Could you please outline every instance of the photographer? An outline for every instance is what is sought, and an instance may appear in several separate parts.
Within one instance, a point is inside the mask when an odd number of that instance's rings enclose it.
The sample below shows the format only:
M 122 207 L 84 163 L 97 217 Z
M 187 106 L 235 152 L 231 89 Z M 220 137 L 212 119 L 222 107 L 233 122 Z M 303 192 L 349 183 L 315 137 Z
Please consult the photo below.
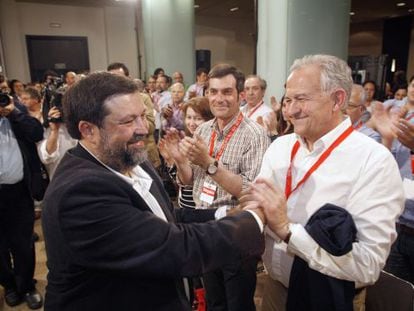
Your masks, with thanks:
M 48 113 L 48 128 L 46 128 L 44 138 L 41 142 L 38 143 L 38 148 L 39 156 L 43 164 L 45 164 L 47 170 L 50 178 L 52 178 L 56 168 L 62 158 L 67 150 L 75 146 L 77 141 L 71 138 L 67 131 L 65 124 L 63 123 L 62 112 L 59 108 L 55 106 L 50 109 Z
M 72 139 L 68 133 L 64 122 L 62 111 L 62 97 L 68 87 L 63 84 L 63 80 L 57 76 L 54 72 L 48 72 L 44 74 L 46 83 L 43 91 L 44 95 L 42 111 L 43 117 L 43 124 L 45 128 L 45 132 L 44 139 L 38 143 L 38 151 L 40 159 L 45 166 L 50 178 L 52 178 L 56 168 L 66 151 L 76 145 L 76 140 Z
M 39 121 L 27 114 L 24 108 L 19 103 L 14 104 L 12 97 L 5 93 L 0 93 L 0 233 L 0 284 L 5 288 L 5 301 L 8 306 L 16 306 L 25 300 L 30 309 L 39 309 L 43 303 L 42 297 L 36 289 L 33 280 L 35 264 L 35 257 L 34 246 L 32 238 L 34 222 L 34 206 L 33 198 L 41 199 L 39 195 L 34 191 L 40 166 L 37 155 L 35 143 L 43 138 L 43 129 Z M 0 86 L 1 90 L 6 89 L 3 81 Z

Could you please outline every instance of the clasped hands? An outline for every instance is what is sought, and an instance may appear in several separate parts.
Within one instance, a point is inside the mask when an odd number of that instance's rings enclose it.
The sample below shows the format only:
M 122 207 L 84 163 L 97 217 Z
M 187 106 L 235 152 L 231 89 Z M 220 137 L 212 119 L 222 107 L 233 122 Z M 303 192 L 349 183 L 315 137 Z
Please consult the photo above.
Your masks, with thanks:
M 247 189 L 242 192 L 239 198 L 240 208 L 246 210 L 250 210 L 256 213 L 261 219 L 280 239 L 285 240 L 289 233 L 289 220 L 287 214 L 287 207 L 285 195 L 282 190 L 277 187 L 270 179 L 259 178 L 249 186 Z

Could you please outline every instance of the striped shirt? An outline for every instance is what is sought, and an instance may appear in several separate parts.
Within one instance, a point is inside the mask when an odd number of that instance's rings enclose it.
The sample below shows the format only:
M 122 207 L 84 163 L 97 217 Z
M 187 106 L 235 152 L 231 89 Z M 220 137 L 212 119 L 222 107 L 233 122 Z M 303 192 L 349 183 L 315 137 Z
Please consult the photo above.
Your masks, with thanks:
M 270 141 L 264 129 L 254 121 L 244 117 L 234 134 L 228 143 L 219 161 L 223 167 L 233 173 L 242 176 L 242 188 L 245 189 L 248 185 L 248 183 L 253 181 L 260 171 L 263 156 L 270 143 Z M 197 208 L 206 207 L 200 200 L 200 195 L 204 182 L 206 181 L 217 186 L 216 196 L 209 208 L 215 208 L 225 206 L 230 208 L 235 207 L 238 203 L 237 199 L 227 192 L 214 181 L 211 177 L 207 175 L 204 169 L 198 166 L 193 166 L 193 195 Z M 214 155 L 219 151 L 225 138 L 236 121 L 239 114 L 236 114 L 232 121 L 225 126 L 221 133 L 219 129 L 215 118 L 204 123 L 197 128 L 196 133 L 200 135 L 208 146 L 213 131 L 217 132 L 214 144 Z

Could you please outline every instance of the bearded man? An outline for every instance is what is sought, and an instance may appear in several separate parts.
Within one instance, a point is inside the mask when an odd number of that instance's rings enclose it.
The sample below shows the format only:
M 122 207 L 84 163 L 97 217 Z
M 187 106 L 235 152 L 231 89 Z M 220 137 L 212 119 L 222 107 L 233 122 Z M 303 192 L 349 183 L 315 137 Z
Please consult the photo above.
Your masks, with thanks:
M 151 164 L 146 160 L 144 140 L 148 132 L 143 102 L 135 82 L 122 76 L 103 72 L 93 74 L 80 81 L 65 94 L 63 101 L 64 113 L 68 130 L 72 137 L 79 140 L 79 145 L 68 151 L 60 163 L 45 196 L 42 220 L 49 270 L 45 301 L 45 310 L 100 310 L 191 310 L 191 305 L 184 295 L 182 277 L 199 275 L 235 261 L 260 255 L 264 248 L 262 233 L 265 217 L 260 209 L 247 211 L 215 221 L 204 222 L 215 218 L 215 210 L 194 210 L 188 209 L 174 210 L 160 180 Z

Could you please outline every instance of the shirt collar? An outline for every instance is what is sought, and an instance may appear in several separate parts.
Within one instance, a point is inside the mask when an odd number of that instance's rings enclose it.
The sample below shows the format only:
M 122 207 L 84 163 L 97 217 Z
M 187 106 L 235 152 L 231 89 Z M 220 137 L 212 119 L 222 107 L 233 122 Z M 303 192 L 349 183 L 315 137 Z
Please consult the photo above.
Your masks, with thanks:
M 348 117 L 344 120 L 338 125 L 336 127 L 314 142 L 313 147 L 313 151 L 317 152 L 321 151 L 325 149 L 329 146 L 350 126 L 351 126 L 351 122 L 349 117 Z M 308 151 L 307 146 L 305 141 L 303 138 L 296 134 L 296 136 L 302 147 L 306 148 Z
M 218 133 L 221 133 L 224 135 L 228 135 L 227 134 L 230 130 L 232 126 L 236 123 L 237 119 L 239 116 L 241 112 L 239 110 L 238 112 L 225 127 L 224 127 L 222 132 L 220 130 L 218 126 L 217 119 L 218 118 L 215 118 L 213 123 L 212 124 L 213 129 Z

